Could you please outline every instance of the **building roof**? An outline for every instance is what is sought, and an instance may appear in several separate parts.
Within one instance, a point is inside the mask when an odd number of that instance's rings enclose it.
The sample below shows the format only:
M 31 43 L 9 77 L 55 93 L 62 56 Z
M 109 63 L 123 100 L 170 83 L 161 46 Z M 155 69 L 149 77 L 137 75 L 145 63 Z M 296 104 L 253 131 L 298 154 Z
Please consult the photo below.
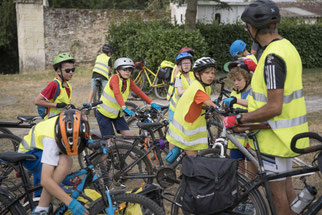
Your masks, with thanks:
M 305 2 L 278 2 L 277 5 L 279 6 L 281 15 L 283 17 L 322 17 L 322 2 L 303 1 Z

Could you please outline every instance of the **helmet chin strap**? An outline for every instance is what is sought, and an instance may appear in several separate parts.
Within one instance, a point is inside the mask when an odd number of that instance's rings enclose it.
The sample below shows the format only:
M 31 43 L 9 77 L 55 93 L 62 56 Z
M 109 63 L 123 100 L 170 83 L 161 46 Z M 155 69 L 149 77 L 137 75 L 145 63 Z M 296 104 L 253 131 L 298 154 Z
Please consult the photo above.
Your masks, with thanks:
M 209 86 L 213 83 L 208 84 L 204 83 L 201 79 L 201 75 L 200 72 L 198 72 L 200 79 L 198 77 L 197 78 L 195 74 L 195 76 L 198 81 L 205 87 Z
M 251 81 L 247 81 L 244 87 L 242 87 L 244 88 L 240 90 L 238 89 L 233 88 L 233 90 L 237 92 L 238 94 L 242 92 L 249 86 L 250 82 Z
M 62 88 L 64 88 L 64 78 L 62 74 L 62 65 L 60 65 L 60 70 L 61 74 L 57 75 L 61 78 L 62 82 Z

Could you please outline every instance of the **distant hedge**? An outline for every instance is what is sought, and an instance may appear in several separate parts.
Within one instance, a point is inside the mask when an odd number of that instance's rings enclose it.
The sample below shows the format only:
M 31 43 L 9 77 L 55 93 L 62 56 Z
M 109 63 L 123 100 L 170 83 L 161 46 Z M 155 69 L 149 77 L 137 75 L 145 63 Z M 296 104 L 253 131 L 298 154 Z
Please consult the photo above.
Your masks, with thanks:
M 144 60 L 150 69 L 156 70 L 162 60 L 169 60 L 174 62 L 177 54 L 180 49 L 185 46 L 192 47 L 196 53 L 195 60 L 200 57 L 205 56 L 213 57 L 218 63 L 220 67 L 227 61 L 232 60 L 229 51 L 230 44 L 238 38 L 246 42 L 248 51 L 253 43 L 245 30 L 245 25 L 240 23 L 227 25 L 209 24 L 205 24 L 197 23 L 197 30 L 188 31 L 184 31 L 182 26 L 177 25 L 173 26 L 166 21 L 154 21 L 144 22 L 139 20 L 123 22 L 119 25 L 112 23 L 109 27 L 109 35 L 107 39 L 115 49 L 113 58 L 124 56 L 128 56 L 134 60 Z M 322 67 L 322 56 L 320 38 L 322 34 L 322 24 L 318 23 L 313 25 L 299 24 L 292 21 L 284 21 L 278 26 L 280 35 L 286 38 L 292 42 L 298 50 L 301 56 L 304 68 L 313 68 Z

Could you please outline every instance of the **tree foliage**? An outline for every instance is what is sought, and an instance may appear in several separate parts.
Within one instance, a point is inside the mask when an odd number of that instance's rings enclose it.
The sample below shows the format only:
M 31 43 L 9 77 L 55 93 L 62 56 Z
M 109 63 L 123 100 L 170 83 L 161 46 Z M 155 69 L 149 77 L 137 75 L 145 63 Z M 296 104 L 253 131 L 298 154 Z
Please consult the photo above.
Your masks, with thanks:
M 0 3 L 0 15 L 1 13 L 0 20 L 0 59 L 1 57 L 0 66 L 0 73 L 3 74 L 14 73 L 18 72 L 19 65 L 18 62 L 18 55 L 17 34 L 16 15 L 15 10 L 15 6 L 11 0 L 2 0 Z

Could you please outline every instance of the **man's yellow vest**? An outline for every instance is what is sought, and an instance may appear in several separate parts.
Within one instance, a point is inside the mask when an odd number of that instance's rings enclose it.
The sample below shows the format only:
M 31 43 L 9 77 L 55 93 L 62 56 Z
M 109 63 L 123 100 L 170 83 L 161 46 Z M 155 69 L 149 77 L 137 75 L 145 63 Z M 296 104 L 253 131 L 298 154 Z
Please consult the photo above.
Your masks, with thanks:
M 238 134 L 234 134 L 234 135 L 241 144 L 246 147 L 249 142 L 249 139 L 244 136 L 242 136 Z M 233 96 L 237 98 L 237 99 L 241 99 L 241 93 L 237 93 L 234 89 L 234 91 L 232 91 L 230 95 L 231 97 Z M 228 141 L 228 148 L 231 149 L 237 149 L 237 148 L 229 139 Z M 247 107 L 237 104 L 235 104 L 234 103 L 233 108 L 236 108 L 247 109 Z
M 28 134 L 29 135 L 24 136 L 23 141 L 20 143 L 18 151 L 20 152 L 24 152 L 24 153 L 34 149 L 38 149 L 43 150 L 43 145 L 42 140 L 44 137 L 48 137 L 54 139 L 55 139 L 55 125 L 56 121 L 59 116 L 57 116 L 41 122 L 40 122 L 34 126 L 30 130 Z
M 268 103 L 267 92 L 267 87 L 264 78 L 264 69 L 266 58 L 270 53 L 280 57 L 285 62 L 286 70 L 286 79 L 284 84 L 283 105 L 281 114 L 268 120 L 268 122 L 272 129 L 263 129 L 256 135 L 259 145 L 261 153 L 284 157 L 293 157 L 298 155 L 290 149 L 290 142 L 294 135 L 308 131 L 308 126 L 304 96 L 302 82 L 302 64 L 301 59 L 295 47 L 286 39 L 281 39 L 270 43 L 263 52 L 253 76 L 251 84 L 252 90 L 248 97 L 248 108 L 249 112 L 255 111 Z M 300 149 L 309 146 L 308 138 L 298 140 L 297 145 Z
M 256 64 L 258 63 L 256 57 L 252 54 L 250 54 L 245 57 L 248 58 L 254 61 L 255 65 Z
M 190 84 L 184 75 L 181 72 L 177 75 L 176 80 L 179 78 L 180 78 L 183 86 L 183 89 L 186 90 L 195 79 L 194 73 L 192 72 L 190 72 L 188 73 Z M 174 112 L 176 108 L 178 101 L 180 98 L 179 94 L 178 93 L 178 89 L 176 88 L 174 88 L 174 93 L 170 101 L 170 109 Z
M 95 64 L 93 71 L 94 72 L 95 72 L 102 75 L 108 79 L 109 79 L 109 76 L 108 63 L 110 59 L 111 58 L 104 53 L 103 53 L 99 55 L 98 55 L 96 59 Z
M 177 66 L 177 65 L 175 66 L 174 67 L 171 74 L 170 84 L 168 90 L 167 97 L 167 101 L 170 101 L 171 97 L 172 98 L 174 91 L 174 81 L 175 77 L 174 76 L 174 71 L 176 70 Z
M 171 123 L 166 137 L 169 142 L 174 145 L 180 148 L 187 150 L 200 150 L 208 148 L 208 135 L 205 116 L 201 115 L 192 123 L 186 122 L 185 117 L 188 112 L 196 94 L 198 90 L 205 92 L 210 96 L 210 90 L 205 91 L 205 89 L 199 81 L 195 80 L 186 91 L 182 96 L 178 102 L 177 106 L 177 110 L 181 110 L 175 112 L 173 119 Z M 201 114 L 205 112 L 203 109 Z
M 97 110 L 103 115 L 109 118 L 114 119 L 118 117 L 118 116 L 122 117 L 123 115 L 122 108 L 115 98 L 113 90 L 110 87 L 110 79 L 107 84 L 104 90 L 100 99 L 103 103 L 99 106 Z M 125 102 L 126 102 L 129 94 L 130 83 L 130 79 L 126 79 L 126 88 L 125 92 L 122 92 L 122 80 L 123 80 L 118 74 L 119 80 L 119 88 L 124 101 Z
M 59 85 L 60 89 L 60 93 L 54 102 L 53 99 L 47 101 L 57 103 L 63 103 L 70 104 L 71 102 L 72 89 L 71 85 L 67 82 L 66 82 L 70 90 L 70 96 L 68 96 L 68 95 L 65 88 L 61 87 L 63 86 L 61 82 L 56 77 L 55 79 L 60 83 Z M 59 114 L 65 110 L 62 108 L 58 109 L 53 107 L 49 107 L 48 109 L 48 113 L 44 118 L 44 119 L 48 119 L 48 118 Z

